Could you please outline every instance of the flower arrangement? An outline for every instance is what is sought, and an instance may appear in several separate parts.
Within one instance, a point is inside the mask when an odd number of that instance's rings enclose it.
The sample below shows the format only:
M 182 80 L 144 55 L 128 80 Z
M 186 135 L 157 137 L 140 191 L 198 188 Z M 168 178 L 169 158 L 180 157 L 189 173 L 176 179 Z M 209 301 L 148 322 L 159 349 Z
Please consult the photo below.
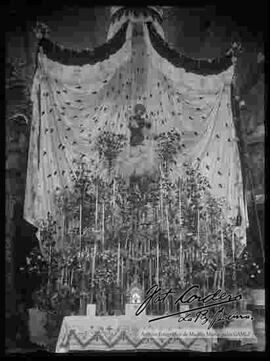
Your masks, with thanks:
M 96 148 L 98 152 L 100 157 L 102 158 L 104 157 L 109 162 L 109 166 L 111 163 L 123 149 L 126 143 L 127 139 L 123 134 L 115 134 L 111 132 L 107 131 L 104 131 L 98 136 L 96 144 Z
M 231 235 L 236 220 L 225 221 L 222 212 L 223 203 L 211 196 L 209 184 L 203 176 L 190 165 L 185 166 L 185 177 L 177 182 L 170 180 L 165 172 L 153 176 L 131 177 L 128 182 L 119 176 L 108 183 L 88 173 L 86 165 L 78 165 L 73 182 L 73 188 L 56 197 L 56 207 L 60 213 L 65 216 L 66 226 L 62 241 L 63 247 L 59 247 L 59 232 L 54 218 L 49 214 L 41 232 L 43 253 L 30 261 L 28 271 L 37 271 L 44 275 L 35 299 L 40 308 L 53 312 L 78 313 L 82 306 L 82 300 L 94 300 L 96 296 L 114 289 L 116 285 L 122 290 L 126 290 L 136 269 L 147 290 L 158 274 L 159 281 L 166 284 L 172 281 L 180 287 L 186 287 L 195 282 L 205 289 L 220 287 L 230 288 L 236 282 L 229 278 L 232 253 Z
M 251 252 L 245 249 L 240 258 L 236 261 L 235 267 L 237 276 L 237 281 L 242 288 L 247 287 L 254 289 L 264 288 L 264 274 L 263 265 L 261 261 L 253 256 Z
M 180 145 L 180 138 L 181 140 L 180 134 L 175 130 L 173 129 L 170 131 L 162 133 L 154 139 L 157 141 L 157 150 L 160 158 L 164 161 L 165 161 L 169 163 L 174 161 L 174 159 L 175 155 L 179 152 L 181 148 Z
M 102 289 L 110 287 L 115 285 L 116 283 L 116 277 L 115 277 L 117 269 L 117 252 L 114 252 L 110 250 L 105 250 L 104 252 L 100 252 L 97 256 L 99 265 L 97 266 L 93 280 L 95 285 L 96 286 Z

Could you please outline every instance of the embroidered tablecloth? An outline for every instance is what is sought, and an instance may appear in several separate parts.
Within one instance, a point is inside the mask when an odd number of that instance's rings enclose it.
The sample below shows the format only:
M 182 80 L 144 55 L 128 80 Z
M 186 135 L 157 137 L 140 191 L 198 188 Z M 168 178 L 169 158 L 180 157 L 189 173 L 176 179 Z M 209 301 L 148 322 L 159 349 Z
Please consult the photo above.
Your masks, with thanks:
M 56 353 L 63 353 L 71 351 L 79 351 L 100 350 L 104 351 L 121 350 L 185 350 L 207 352 L 211 352 L 213 344 L 217 343 L 217 337 L 215 331 L 211 329 L 211 336 L 208 335 L 207 324 L 203 326 L 192 322 L 184 322 L 178 323 L 178 318 L 172 317 L 149 323 L 150 316 L 142 315 L 137 317 L 119 316 L 73 316 L 65 317 L 62 324 L 56 348 Z
M 254 333 L 253 324 L 252 320 L 250 319 L 243 319 L 239 320 L 234 320 L 230 322 L 229 326 L 222 329 L 216 329 L 216 331 L 218 338 L 226 339 L 230 341 L 239 341 L 242 346 L 248 344 L 255 344 L 258 342 L 257 338 Z

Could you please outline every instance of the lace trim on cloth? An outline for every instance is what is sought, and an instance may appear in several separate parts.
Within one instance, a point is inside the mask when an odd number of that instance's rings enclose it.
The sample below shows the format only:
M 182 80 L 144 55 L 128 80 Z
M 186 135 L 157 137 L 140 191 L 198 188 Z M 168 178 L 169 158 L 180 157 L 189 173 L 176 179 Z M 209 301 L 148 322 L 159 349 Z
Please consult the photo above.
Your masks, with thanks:
M 158 34 L 155 28 L 151 22 L 147 22 L 147 25 L 151 42 L 154 48 L 160 56 L 166 59 L 173 65 L 179 68 L 183 68 L 185 71 L 201 75 L 219 74 L 227 69 L 232 66 L 232 62 L 231 55 L 224 55 L 223 57 L 217 58 L 210 60 L 203 60 L 195 59 L 188 57 L 169 47 L 168 43 Z
M 111 18 L 111 24 L 114 24 L 115 22 L 120 20 L 122 16 L 127 16 L 132 14 L 134 17 L 138 17 L 142 15 L 146 17 L 150 16 L 161 25 L 163 22 L 163 20 L 160 14 L 152 8 L 144 7 L 136 7 L 134 8 L 122 7 L 113 14 Z
M 102 45 L 95 48 L 91 50 L 86 50 L 78 51 L 71 49 L 67 49 L 60 46 L 54 43 L 46 38 L 42 38 L 39 43 L 39 47 L 42 47 L 44 53 L 50 60 L 58 62 L 64 65 L 74 65 L 80 66 L 88 64 L 92 65 L 103 61 L 107 59 L 116 52 L 121 49 L 126 40 L 126 32 L 128 24 L 128 20 L 120 29 L 111 40 Z

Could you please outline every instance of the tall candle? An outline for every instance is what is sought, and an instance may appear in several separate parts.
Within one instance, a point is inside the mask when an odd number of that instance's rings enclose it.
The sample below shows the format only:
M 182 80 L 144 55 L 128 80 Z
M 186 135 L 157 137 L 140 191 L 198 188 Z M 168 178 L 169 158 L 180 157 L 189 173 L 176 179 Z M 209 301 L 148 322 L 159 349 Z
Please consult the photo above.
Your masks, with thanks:
M 200 211 L 198 207 L 197 216 L 197 243 L 200 244 Z
M 118 241 L 118 246 L 117 261 L 117 284 L 119 287 L 120 279 L 120 241 Z
M 183 267 L 182 262 L 183 262 L 182 257 L 182 222 L 181 205 L 181 181 L 179 177 L 178 182 L 178 189 L 179 207 L 179 272 L 180 280 L 182 280 Z
M 66 225 L 65 220 L 65 215 L 63 211 L 62 224 L 62 243 L 61 241 L 62 245 L 63 246 L 64 246 L 65 236 L 65 229 Z
M 206 257 L 208 257 L 208 246 L 209 242 L 208 238 L 210 233 L 209 228 L 209 216 L 210 215 L 206 214 L 206 223 L 205 227 L 206 235 Z
M 224 272 L 225 274 L 224 269 L 224 241 L 223 232 L 221 229 L 221 263 L 222 269 L 221 273 L 222 277 L 222 287 L 224 287 Z
M 121 259 L 121 283 L 123 289 L 124 287 L 124 267 L 123 256 Z
M 66 286 L 67 282 L 67 268 L 65 265 L 64 270 L 64 283 Z
M 163 229 L 163 177 L 162 168 L 160 165 L 160 174 L 161 178 L 159 179 L 161 179 L 160 184 L 160 204 L 161 220 L 161 229 Z
M 92 288 L 94 284 L 95 265 L 96 251 L 97 246 L 96 241 L 95 239 L 94 248 L 92 262 Z
M 171 247 L 170 236 L 169 223 L 168 210 L 168 206 L 166 206 L 166 215 L 167 231 L 168 243 L 169 257 L 169 261 L 171 261 Z
M 232 258 L 234 264 L 235 258 L 235 228 L 232 233 Z
M 98 228 L 98 190 L 99 192 L 98 187 L 98 185 L 96 185 L 96 205 L 95 209 L 96 207 L 95 212 L 95 227 L 97 231 Z
M 159 286 L 159 241 L 157 237 L 157 260 L 156 273 L 156 277 L 157 283 Z
M 113 192 L 112 201 L 113 211 L 115 207 L 116 190 L 116 182 L 114 177 L 113 182 Z M 114 212 L 113 215 L 114 217 Z
M 151 255 L 150 253 L 149 266 L 149 282 L 151 288 L 152 285 L 152 264 Z
M 102 206 L 102 246 L 104 250 L 105 240 L 105 206 L 103 201 Z
M 236 286 L 236 275 L 235 258 L 235 233 L 238 228 L 237 226 L 233 231 L 232 236 L 232 253 L 233 269 L 233 273 L 232 277 L 235 288 Z
M 179 178 L 179 224 L 181 228 L 182 224 L 182 217 L 181 210 L 182 212 L 181 208 L 182 204 L 181 203 L 181 181 Z
M 80 250 L 82 250 L 82 202 L 80 202 L 79 209 L 79 232 L 80 246 Z
M 179 254 L 180 270 L 179 275 L 180 273 L 180 279 L 182 282 L 184 272 L 184 268 L 182 251 L 182 240 L 180 236 L 180 241 Z

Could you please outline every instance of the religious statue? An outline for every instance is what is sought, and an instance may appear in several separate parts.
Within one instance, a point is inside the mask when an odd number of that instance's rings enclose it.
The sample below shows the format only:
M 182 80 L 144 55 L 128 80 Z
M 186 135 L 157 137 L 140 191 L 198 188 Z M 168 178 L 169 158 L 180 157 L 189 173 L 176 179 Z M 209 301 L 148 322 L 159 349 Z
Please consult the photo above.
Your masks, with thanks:
M 135 146 L 141 145 L 147 136 L 147 130 L 150 130 L 151 126 L 151 122 L 148 119 L 148 115 L 146 114 L 146 110 L 144 105 L 140 104 L 136 104 L 134 108 L 134 115 L 130 117 L 129 122 L 129 128 L 131 133 L 130 140 L 130 146 L 134 147 Z

